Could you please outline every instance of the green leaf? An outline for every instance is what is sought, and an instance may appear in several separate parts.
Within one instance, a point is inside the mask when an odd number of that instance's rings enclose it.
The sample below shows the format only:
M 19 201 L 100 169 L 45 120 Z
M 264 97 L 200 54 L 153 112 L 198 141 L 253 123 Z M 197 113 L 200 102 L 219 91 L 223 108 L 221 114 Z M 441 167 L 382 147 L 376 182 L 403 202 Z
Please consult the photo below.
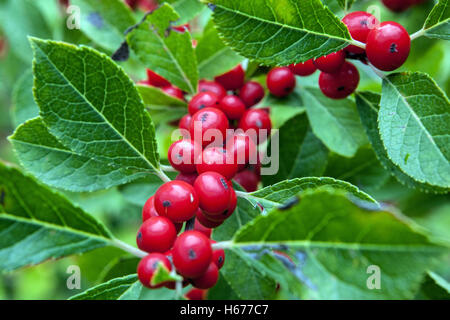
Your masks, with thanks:
M 367 139 L 360 121 L 356 108 L 355 103 L 349 99 L 335 100 L 325 97 L 319 89 L 315 88 L 303 88 L 302 94 L 311 126 L 314 133 L 330 150 L 338 154 L 346 157 L 350 157 L 354 156 L 359 148 L 367 143 Z
M 297 115 L 301 113 L 305 113 L 306 110 L 300 93 L 302 89 L 297 86 L 292 93 L 286 97 L 282 98 L 277 97 L 267 94 L 265 99 L 257 106 L 263 108 L 269 108 L 273 128 L 279 128 L 287 121 Z
M 424 299 L 435 300 L 450 300 L 450 283 L 445 279 L 436 273 L 429 271 L 422 285 L 418 296 L 414 297 L 417 299 L 424 300 Z
M 285 65 L 305 61 L 312 58 L 335 52 L 347 46 L 351 38 L 347 28 L 333 13 L 318 0 L 304 1 L 276 0 L 250 0 L 246 1 L 234 0 L 207 0 L 214 12 L 213 17 L 219 33 L 227 44 L 243 56 L 266 65 Z
M 0 163 L 0 234 L 4 235 L 0 239 L 0 271 L 7 271 L 13 270 L 24 266 L 37 264 L 49 259 L 59 258 L 92 250 L 109 244 L 111 240 L 111 235 L 102 224 L 81 209 L 73 205 L 63 196 L 39 184 L 32 178 L 24 175 L 16 168 Z
M 34 68 L 35 82 L 34 91 L 36 101 L 40 108 L 40 114 L 50 133 L 69 149 L 80 155 L 109 163 L 114 166 L 119 166 L 149 172 L 159 170 L 159 157 L 155 137 L 154 126 L 131 79 L 109 57 L 87 47 L 77 47 L 60 42 L 48 41 L 32 38 L 31 43 L 35 53 Z
M 167 282 L 183 281 L 183 277 L 180 276 L 175 273 L 171 273 L 160 261 L 158 264 L 157 270 L 156 270 L 154 275 L 151 280 L 151 285 L 155 286 L 162 283 Z
M 79 7 L 80 8 L 81 18 L 80 25 L 82 32 L 94 42 L 98 44 L 102 47 L 112 52 L 117 50 L 125 39 L 124 33 L 128 28 L 132 26 L 137 22 L 128 6 L 123 1 L 119 0 L 100 1 L 94 0 L 74 0 L 70 3 Z
M 116 278 L 89 289 L 81 293 L 71 297 L 69 300 L 118 300 L 136 283 L 138 275 L 134 274 L 119 278 Z
M 356 100 L 357 106 L 363 125 L 378 159 L 384 168 L 401 183 L 407 186 L 407 187 L 435 193 L 446 192 L 446 188 L 441 188 L 417 181 L 403 172 L 398 166 L 393 163 L 389 157 L 381 139 L 378 127 L 378 115 L 381 96 L 378 94 L 370 92 L 356 92 Z
M 273 208 L 285 205 L 287 201 L 292 200 L 293 197 L 301 191 L 312 189 L 312 190 L 326 186 L 339 190 L 344 190 L 350 193 L 355 197 L 361 200 L 376 203 L 374 199 L 354 186 L 349 183 L 331 178 L 325 177 L 312 177 L 310 178 L 299 178 L 283 181 L 271 186 L 266 187 L 252 193 L 247 194 L 247 198 L 251 201 L 255 201 L 263 205 L 265 209 L 269 211 Z
M 355 1 L 356 0 L 337 0 L 338 3 L 343 10 L 346 11 L 350 9 Z
M 218 33 L 214 25 L 213 21 L 210 21 L 205 29 L 202 37 L 198 42 L 196 49 L 196 53 L 198 62 L 199 74 L 200 78 L 204 78 L 211 79 L 230 70 L 242 62 L 244 58 L 237 54 L 232 49 L 225 45 L 219 37 Z
M 301 270 L 312 286 L 305 298 L 326 299 L 405 299 L 412 298 L 419 287 L 426 270 L 433 264 L 435 260 L 450 249 L 434 244 L 424 235 L 416 231 L 399 216 L 386 211 L 369 209 L 366 204 L 352 201 L 346 192 L 323 188 L 318 190 L 310 190 L 300 193 L 298 204 L 287 209 L 274 210 L 267 215 L 259 217 L 239 231 L 229 246 L 249 250 L 256 246 L 267 246 L 275 248 L 282 246 L 295 250 L 302 263 Z M 381 288 L 370 290 L 367 284 L 372 273 L 367 270 L 371 265 L 380 268 Z
M 378 118 L 380 134 L 389 157 L 403 172 L 420 182 L 443 188 L 450 188 L 450 134 L 450 103 L 446 96 L 428 75 L 420 73 L 397 73 L 388 76 L 383 81 L 383 91 Z
M 198 0 L 177 0 L 175 1 L 171 0 L 173 1 L 169 1 L 174 9 L 179 14 L 181 18 L 180 19 L 176 21 L 178 26 L 179 25 L 184 24 L 188 22 L 194 18 L 199 14 L 205 9 L 205 6 Z
M 192 39 L 189 32 L 181 32 L 171 29 L 171 23 L 179 19 L 179 15 L 168 4 L 164 4 L 147 16 L 143 23 L 127 35 L 127 39 L 128 43 L 140 60 L 144 63 L 146 67 L 154 71 L 168 80 L 174 85 L 185 91 L 191 93 L 195 93 L 197 88 L 198 76 L 197 62 L 192 44 Z
M 9 138 L 15 148 L 16 154 L 24 168 L 31 173 L 38 179 L 46 184 L 60 189 L 77 192 L 90 192 L 104 189 L 123 184 L 147 175 L 147 173 L 124 167 L 116 166 L 104 161 L 99 161 L 86 156 L 82 156 L 72 151 L 63 145 L 53 136 L 49 132 L 41 118 L 37 118 L 26 122 L 17 128 L 14 134 Z
M 111 261 L 103 270 L 100 276 L 99 275 L 100 282 L 106 282 L 113 279 L 133 274 L 136 272 L 138 264 L 141 259 L 133 256 L 121 256 Z
M 448 0 L 439 0 L 430 13 L 425 23 L 423 28 L 427 37 L 448 40 L 450 40 L 450 6 Z
M 181 100 L 169 95 L 165 94 L 160 88 L 152 87 L 153 86 L 138 85 L 137 88 L 139 92 L 142 97 L 144 104 L 151 109 L 153 106 L 166 107 L 175 107 L 184 108 L 183 110 L 187 113 L 187 104 L 185 101 Z
M 296 116 L 287 121 L 279 130 L 279 169 L 276 175 L 268 175 L 262 177 L 264 184 L 269 185 L 283 180 L 295 178 L 317 176 L 321 176 L 325 170 L 327 162 L 328 150 L 319 139 L 315 137 L 310 128 L 306 114 L 304 113 Z
M 33 91 L 32 89 L 33 85 L 33 77 L 31 69 L 22 75 L 15 85 L 12 98 L 13 99 L 12 104 L 13 104 L 12 109 L 14 124 L 17 126 L 28 120 L 38 116 L 39 110 L 34 100 Z

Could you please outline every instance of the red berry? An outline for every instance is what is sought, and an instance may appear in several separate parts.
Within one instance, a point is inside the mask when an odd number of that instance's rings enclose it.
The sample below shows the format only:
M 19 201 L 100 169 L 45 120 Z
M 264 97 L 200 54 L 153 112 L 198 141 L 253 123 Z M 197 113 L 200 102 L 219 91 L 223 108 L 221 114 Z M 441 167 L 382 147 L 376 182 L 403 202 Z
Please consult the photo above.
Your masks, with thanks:
M 155 194 L 155 206 L 159 215 L 168 218 L 174 222 L 184 222 L 190 220 L 195 214 L 199 205 L 199 199 L 193 187 L 187 183 L 182 181 L 173 181 L 166 183 L 159 188 Z
M 203 217 L 207 220 L 216 223 L 221 223 L 223 222 L 231 216 L 234 212 L 237 206 L 237 196 L 232 184 L 230 180 L 228 183 L 230 190 L 230 197 L 228 209 L 218 215 L 213 215 L 206 213 L 208 212 L 203 212 Z
M 195 172 L 196 173 L 181 173 L 177 176 L 175 180 L 182 181 L 183 181 L 193 186 L 194 183 L 198 176 L 199 175 Z
M 167 80 L 153 71 L 149 69 L 147 69 L 147 72 L 148 82 L 151 86 L 160 87 L 166 87 L 171 85 L 171 83 Z
M 215 81 L 222 85 L 226 90 L 237 90 L 241 88 L 244 84 L 245 75 L 245 71 L 240 64 L 234 68 L 226 73 L 215 78 Z
M 372 15 L 366 12 L 362 11 L 356 11 L 346 15 L 342 20 L 347 27 L 353 39 L 361 42 L 366 43 L 369 32 L 379 24 L 379 21 Z M 362 54 L 366 51 L 364 49 L 351 45 L 345 48 L 346 51 L 357 54 Z
M 207 212 L 210 215 L 220 215 L 229 208 L 230 202 L 230 188 L 225 177 L 216 172 L 206 172 L 201 174 L 200 174 L 194 184 L 195 190 L 199 198 L 200 204 L 200 208 Z
M 185 297 L 189 300 L 206 300 L 207 292 L 209 291 L 200 289 L 194 288 L 192 289 L 186 293 Z
M 199 83 L 198 90 L 200 93 L 203 92 L 208 92 L 213 93 L 217 96 L 219 100 L 221 99 L 227 94 L 225 89 L 222 85 L 218 83 L 213 81 L 201 80 Z
M 213 108 L 206 108 L 199 111 L 193 115 L 191 122 L 190 130 L 191 138 L 204 147 L 214 142 L 222 146 L 226 138 L 226 132 L 228 128 L 229 122 L 225 114 L 220 110 Z
M 137 244 L 140 249 L 149 253 L 153 252 L 157 252 L 161 253 L 165 252 L 171 248 L 176 238 L 177 234 L 176 228 L 172 222 L 168 219 L 164 217 L 152 217 L 144 222 L 138 232 L 137 237 Z
M 193 286 L 199 289 L 209 289 L 213 287 L 217 283 L 219 276 L 219 272 L 218 268 L 214 262 L 211 262 L 204 274 L 199 277 L 196 278 L 191 280 Z
M 342 49 L 340 51 L 333 53 L 327 55 L 316 59 L 314 61 L 315 66 L 321 71 L 328 73 L 333 73 L 338 72 L 344 63 L 346 58 L 345 53 Z
M 189 23 L 178 26 L 174 26 L 173 29 L 180 32 L 190 31 L 191 29 L 189 24 L 187 24 Z
M 195 219 L 194 228 L 194 230 L 202 233 L 209 238 L 211 238 L 212 232 L 212 228 L 205 227 L 198 219 Z M 198 213 L 197 211 L 196 217 L 200 216 L 202 213 L 201 209 L 200 208 Z
M 187 114 L 181 118 L 178 125 L 180 130 L 183 130 L 182 133 L 183 136 L 188 136 L 189 128 L 190 130 L 190 125 L 192 117 L 190 114 Z M 187 131 L 184 131 L 185 130 Z
M 163 92 L 168 95 L 179 99 L 182 100 L 184 100 L 184 94 L 182 90 L 174 86 L 170 86 L 164 87 L 162 89 Z
M 413 1 L 409 0 L 382 0 L 383 4 L 389 9 L 392 11 L 397 12 L 401 12 L 406 10 L 411 6 Z
M 189 103 L 188 108 L 189 114 L 193 115 L 197 112 L 205 108 L 219 108 L 219 102 L 220 100 L 216 94 L 211 92 L 202 92 L 197 94 L 193 97 Z
M 225 260 L 225 251 L 222 249 L 213 249 L 213 255 L 212 262 L 216 264 L 216 265 L 219 270 L 223 267 Z M 214 244 L 217 242 L 211 239 L 211 243 Z
M 202 154 L 198 161 L 197 160 L 198 164 L 196 165 L 197 171 L 200 174 L 210 171 L 219 173 L 229 180 L 237 173 L 238 167 L 235 161 L 232 153 L 227 153 L 226 150 L 220 147 L 209 147 L 204 149 Z
M 324 95 L 330 98 L 335 99 L 341 99 L 345 98 L 351 94 L 355 91 L 359 83 L 359 73 L 355 66 L 349 62 L 345 62 L 345 64 L 340 68 L 339 72 L 331 74 L 323 72 L 320 74 L 319 81 L 319 86 Z
M 246 107 L 245 105 L 239 97 L 232 95 L 226 95 L 220 102 L 220 108 L 226 115 L 230 120 L 236 120 L 240 119 L 245 112 L 246 111 Z
M 238 165 L 238 171 L 242 171 L 251 161 L 257 158 L 257 148 L 253 140 L 257 140 L 257 137 L 251 137 L 244 133 L 237 133 L 233 136 L 233 140 L 229 139 L 230 143 L 227 143 L 227 151 L 234 155 L 234 160 Z
M 215 221 L 206 215 L 205 214 L 202 210 L 197 211 L 196 220 L 197 221 L 202 225 L 207 228 L 211 229 L 216 228 L 221 225 L 223 224 L 224 220 L 219 220 Z
M 317 69 L 312 59 L 308 60 L 303 63 L 299 63 L 290 65 L 289 67 L 294 74 L 300 76 L 308 76 L 314 73 Z
M 137 271 L 138 277 L 141 283 L 147 288 L 154 289 L 163 287 L 167 283 L 163 283 L 156 285 L 151 285 L 151 281 L 155 273 L 158 269 L 158 266 L 161 264 L 169 271 L 173 270 L 172 269 L 171 263 L 165 255 L 158 253 L 152 253 L 142 259 L 138 265 Z
M 205 235 L 200 232 L 191 230 L 192 231 L 187 231 L 181 234 L 177 239 L 172 250 L 173 262 L 178 273 L 183 276 L 189 278 L 194 278 L 202 276 L 206 271 L 212 260 L 212 250 L 210 240 Z
M 195 158 L 196 159 L 202 154 L 202 149 L 200 145 L 189 139 L 182 139 L 172 144 L 168 152 L 168 159 L 173 168 L 181 172 L 186 173 L 194 173 L 196 170 Z
M 267 85 L 270 92 L 274 95 L 278 97 L 284 97 L 292 93 L 295 88 L 296 84 L 296 79 L 294 73 L 287 67 L 280 67 L 278 68 L 274 68 L 268 73 L 267 78 Z
M 409 55 L 411 44 L 410 36 L 403 26 L 395 22 L 388 21 L 382 23 L 370 32 L 367 39 L 366 51 L 369 62 L 377 68 L 384 71 L 392 71 L 400 67 L 407 59 Z
M 146 202 L 143 208 L 142 213 L 142 221 L 144 222 L 152 217 L 154 217 L 159 216 L 154 206 L 154 196 L 151 196 Z
M 241 119 L 239 123 L 239 127 L 250 136 L 253 137 L 252 134 L 254 135 L 256 132 L 257 142 L 258 144 L 265 141 L 270 135 L 272 126 L 271 120 L 269 114 L 265 111 L 261 109 L 251 109 L 246 112 Z M 246 131 L 251 130 L 248 132 Z
M 246 83 L 245 83 L 243 87 L 241 88 L 240 93 L 239 95 L 241 99 L 247 107 L 248 108 L 253 106 L 257 104 L 263 99 L 265 95 L 264 88 L 257 82 L 251 81 Z
M 238 183 L 240 185 L 248 192 L 253 192 L 257 190 L 260 179 L 258 175 L 254 172 L 251 170 L 245 170 L 240 172 L 234 177 L 234 181 Z
M 139 5 L 140 9 L 146 12 L 150 12 L 154 10 L 158 7 L 158 2 L 154 0 L 138 0 Z

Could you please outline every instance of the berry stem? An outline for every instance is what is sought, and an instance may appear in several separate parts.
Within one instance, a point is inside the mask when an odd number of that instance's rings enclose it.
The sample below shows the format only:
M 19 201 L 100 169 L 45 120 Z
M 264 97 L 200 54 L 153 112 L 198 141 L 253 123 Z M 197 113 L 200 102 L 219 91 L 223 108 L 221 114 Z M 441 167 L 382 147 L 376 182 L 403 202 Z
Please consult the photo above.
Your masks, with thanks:
M 246 199 L 248 199 L 248 193 L 241 191 L 235 191 L 236 195 L 239 197 Z
M 366 48 L 366 44 L 362 42 L 356 40 L 352 40 L 349 42 L 350 44 L 363 49 L 365 50 Z
M 412 41 L 420 37 L 425 35 L 425 29 L 422 29 L 418 31 L 413 34 L 410 35 L 410 37 L 411 41 Z
M 166 183 L 166 182 L 170 182 L 171 180 L 163 171 L 163 170 L 158 170 L 157 169 L 156 174 L 162 181 Z M 162 165 L 161 168 L 162 169 Z
M 160 165 L 161 170 L 165 172 L 177 172 L 172 166 L 162 165 Z
M 231 241 L 221 241 L 223 242 L 219 242 L 212 244 L 212 248 L 215 249 L 221 249 L 232 248 L 233 244 L 233 242 Z
M 112 245 L 125 251 L 137 257 L 142 258 L 148 255 L 147 253 L 126 243 L 118 239 L 114 238 L 111 242 Z

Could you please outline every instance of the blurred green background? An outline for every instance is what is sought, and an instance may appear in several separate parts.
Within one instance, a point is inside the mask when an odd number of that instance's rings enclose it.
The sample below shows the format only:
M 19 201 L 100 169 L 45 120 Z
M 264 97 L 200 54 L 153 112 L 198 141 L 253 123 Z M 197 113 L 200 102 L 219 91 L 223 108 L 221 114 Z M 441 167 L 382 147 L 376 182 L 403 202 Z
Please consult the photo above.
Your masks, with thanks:
M 97 46 L 78 30 L 69 30 L 66 26 L 67 13 L 57 0 L 0 0 L 0 158 L 10 162 L 17 162 L 10 145 L 6 138 L 11 134 L 23 115 L 15 112 L 15 104 L 24 103 L 26 96 L 23 92 L 31 89 L 32 79 L 31 67 L 32 63 L 32 54 L 27 39 L 28 35 L 80 44 L 86 44 L 109 54 L 113 53 Z M 113 248 L 103 248 L 80 256 L 75 256 L 56 261 L 50 261 L 37 266 L 6 274 L 0 275 L 0 299 L 65 299 L 105 280 L 110 262 L 123 256 L 124 252 Z M 445 238 L 449 239 L 450 221 L 450 204 L 448 197 L 424 194 L 405 188 L 395 181 L 374 159 L 372 149 L 362 149 L 353 159 L 346 159 L 332 154 L 326 174 L 354 183 L 379 200 L 394 204 L 420 224 Z M 111 190 L 89 194 L 68 194 L 69 198 L 105 223 L 117 237 L 134 245 L 135 234 L 139 224 L 142 204 L 146 197 L 140 197 L 132 189 L 122 188 L 115 188 Z M 443 41 L 421 38 L 413 42 L 410 58 L 401 69 L 415 71 L 422 71 L 431 75 L 448 95 L 450 87 L 450 43 Z M 357 0 L 352 10 L 366 10 L 371 6 L 379 11 L 381 20 L 393 20 L 402 23 L 411 34 L 420 29 L 433 4 L 432 0 L 400 14 L 391 13 L 383 7 L 380 0 L 365 1 Z M 380 91 L 380 80 L 374 76 L 369 68 L 358 63 L 363 81 L 358 89 Z M 67 290 L 66 282 L 69 275 L 65 272 L 70 265 L 80 265 L 82 279 L 81 290 Z M 135 81 L 144 78 L 145 68 L 132 58 L 127 63 L 120 63 Z M 205 9 L 194 23 L 193 33 L 195 38 L 209 17 L 209 10 Z M 170 137 L 167 125 L 161 124 L 158 128 L 158 136 L 161 143 L 160 148 L 165 149 Z M 336 0 L 323 0 L 340 18 L 346 14 L 338 6 Z M 355 167 L 359 169 L 350 176 L 339 176 L 339 171 L 347 167 Z M 302 79 L 302 84 L 317 84 L 317 74 L 307 79 Z M 143 12 L 137 10 L 136 15 L 142 16 Z

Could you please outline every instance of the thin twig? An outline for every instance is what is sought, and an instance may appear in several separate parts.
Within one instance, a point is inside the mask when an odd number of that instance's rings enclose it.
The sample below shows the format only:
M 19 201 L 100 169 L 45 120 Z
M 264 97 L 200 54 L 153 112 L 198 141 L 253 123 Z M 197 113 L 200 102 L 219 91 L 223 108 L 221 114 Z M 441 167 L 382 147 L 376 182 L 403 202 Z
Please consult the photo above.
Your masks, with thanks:
M 422 29 L 418 31 L 411 35 L 410 34 L 411 41 L 412 41 L 420 37 L 425 35 L 425 29 Z
M 113 239 L 111 242 L 112 245 L 125 251 L 137 257 L 142 258 L 148 255 L 147 253 L 126 243 L 118 239 Z

